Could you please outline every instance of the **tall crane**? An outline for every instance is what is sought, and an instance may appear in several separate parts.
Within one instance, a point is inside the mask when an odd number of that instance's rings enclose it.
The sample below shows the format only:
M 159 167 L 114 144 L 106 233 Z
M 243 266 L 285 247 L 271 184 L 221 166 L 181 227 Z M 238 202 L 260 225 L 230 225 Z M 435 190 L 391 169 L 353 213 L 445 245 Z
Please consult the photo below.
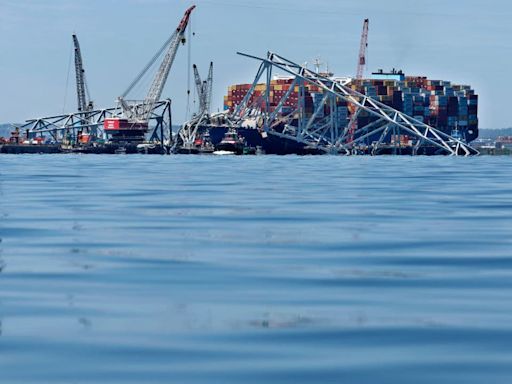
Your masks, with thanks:
M 363 31 L 361 37 L 360 48 L 358 60 L 358 63 L 356 79 L 361 80 L 363 77 L 366 66 L 367 58 L 368 39 L 369 29 L 369 19 L 364 19 Z
M 207 80 L 202 81 L 197 67 L 195 64 L 193 66 L 195 81 L 199 99 L 199 105 L 198 116 L 206 115 L 210 114 L 211 103 L 213 86 L 213 63 L 211 61 Z
M 159 100 L 161 96 L 179 47 L 180 43 L 185 44 L 186 40 L 185 36 L 185 32 L 190 20 L 191 13 L 197 7 L 194 5 L 187 9 L 183 18 L 175 31 L 123 94 L 118 99 L 122 106 L 124 115 L 129 119 L 135 120 L 139 122 L 147 122 L 155 103 Z M 166 52 L 158 70 L 152 82 L 148 92 L 144 100 L 136 105 L 129 105 L 125 98 L 141 80 L 144 76 L 164 52 Z
M 368 37 L 369 33 L 369 18 L 364 20 L 363 28 L 360 45 L 356 78 L 358 80 L 362 80 L 365 71 L 367 60 Z M 351 118 L 348 124 L 348 136 L 347 143 L 352 143 L 358 126 L 359 109 L 357 107 L 352 114 Z
M 94 108 L 93 102 L 91 101 L 86 79 L 85 72 L 83 65 L 83 61 L 80 46 L 76 33 L 71 36 L 73 37 L 75 56 L 75 64 L 76 82 L 78 105 L 78 112 L 85 112 L 92 111 Z

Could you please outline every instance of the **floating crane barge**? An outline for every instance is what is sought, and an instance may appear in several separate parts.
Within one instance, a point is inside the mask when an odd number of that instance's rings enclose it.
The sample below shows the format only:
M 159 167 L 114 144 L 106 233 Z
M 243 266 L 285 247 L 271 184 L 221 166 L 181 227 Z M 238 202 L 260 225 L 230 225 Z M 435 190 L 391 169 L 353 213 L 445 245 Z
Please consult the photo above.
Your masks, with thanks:
M 78 112 L 69 114 L 28 120 L 23 126 L 17 127 L 16 132 L 25 136 L 21 142 L 0 144 L 0 153 L 47 153 L 56 151 L 70 153 L 135 153 L 158 154 L 168 153 L 172 139 L 172 125 L 171 100 L 162 100 L 161 97 L 180 44 L 185 44 L 185 32 L 195 6 L 191 6 L 185 13 L 177 28 L 138 76 L 118 99 L 118 107 L 94 110 L 94 105 L 90 99 L 80 47 L 77 36 L 73 35 L 75 50 L 75 64 L 78 105 Z M 163 58 L 143 100 L 127 100 L 133 90 L 157 63 L 163 55 Z

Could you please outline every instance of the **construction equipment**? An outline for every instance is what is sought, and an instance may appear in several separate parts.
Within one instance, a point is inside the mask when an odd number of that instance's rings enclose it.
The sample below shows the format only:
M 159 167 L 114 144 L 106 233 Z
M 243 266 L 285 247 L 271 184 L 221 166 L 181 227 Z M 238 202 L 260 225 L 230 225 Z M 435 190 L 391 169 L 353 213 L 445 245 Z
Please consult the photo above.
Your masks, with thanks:
M 83 65 L 83 61 L 80 46 L 76 33 L 71 36 L 73 37 L 75 56 L 75 64 L 76 82 L 78 105 L 78 112 L 86 112 L 94 110 L 94 105 L 91 100 L 87 83 L 86 79 L 85 72 Z
M 211 103 L 213 86 L 213 62 L 211 62 L 207 79 L 208 80 L 202 81 L 196 64 L 193 65 L 195 81 L 198 94 L 199 102 L 198 116 L 206 115 L 210 114 Z
M 25 124 L 19 127 L 20 132 L 27 132 L 30 140 L 40 137 L 46 137 L 51 141 L 57 143 L 62 143 L 71 139 L 72 142 L 77 142 L 82 133 L 90 132 L 92 136 L 97 131 L 97 137 L 102 137 L 105 121 L 114 121 L 122 119 L 122 112 L 118 108 L 114 107 L 112 108 L 100 109 L 88 111 L 86 120 L 84 117 L 84 112 L 79 112 L 68 114 L 50 116 L 27 120 Z M 156 102 L 149 116 L 149 121 L 154 128 L 153 135 L 150 139 L 151 142 L 158 142 L 163 143 L 170 140 L 172 127 L 171 104 L 171 100 L 164 100 Z M 106 151 L 102 152 L 101 146 L 97 146 L 97 153 L 109 153 Z M 134 144 L 133 148 L 137 148 Z
M 368 37 L 369 31 L 369 19 L 364 19 L 363 31 L 361 37 L 360 48 L 358 60 L 357 72 L 356 79 L 361 80 L 363 77 L 366 66 L 367 60 Z
M 134 119 L 140 121 L 147 120 L 148 115 L 152 109 L 152 107 L 160 98 L 178 50 L 180 43 L 185 44 L 185 32 L 188 25 L 191 14 L 195 8 L 195 4 L 187 10 L 179 25 L 175 31 L 132 83 L 119 99 L 123 107 L 123 111 L 128 118 Z M 125 100 L 126 97 L 155 63 L 165 50 L 166 53 L 153 80 L 150 88 L 142 104 L 142 108 L 133 109 Z
M 361 36 L 360 49 L 358 60 L 357 72 L 356 77 L 357 80 L 362 80 L 366 67 L 366 60 L 368 44 L 369 24 L 369 19 L 365 19 L 363 26 L 363 31 Z M 357 130 L 358 124 L 359 109 L 356 107 L 353 112 L 350 120 L 348 124 L 348 137 L 347 141 L 349 144 L 353 142 L 354 138 L 355 131 Z
M 112 119 L 105 119 L 105 131 L 112 135 L 112 139 L 130 141 L 139 141 L 143 139 L 148 130 L 148 120 L 150 115 L 154 108 L 155 103 L 159 101 L 161 96 L 179 47 L 180 43 L 185 44 L 185 32 L 189 22 L 191 14 L 195 7 L 195 5 L 188 8 L 178 27 L 122 95 L 118 98 L 118 102 L 122 109 L 122 118 Z M 129 102 L 126 98 L 137 85 L 139 85 L 142 79 L 165 52 L 163 59 L 154 77 L 148 92 L 143 101 L 133 100 Z
M 209 122 L 211 110 L 211 103 L 213 87 L 213 63 L 210 63 L 208 77 L 206 81 L 202 81 L 197 66 L 193 66 L 195 81 L 199 99 L 199 106 L 197 115 L 194 115 L 190 121 L 186 122 L 179 132 L 179 140 L 182 144 L 182 149 L 186 151 L 193 150 L 197 138 L 197 134 L 200 126 Z
M 77 36 L 73 34 L 78 104 L 78 111 L 73 113 L 27 120 L 21 128 L 27 132 L 27 138 L 31 140 L 38 140 L 45 138 L 53 143 L 64 144 L 63 150 L 84 153 L 115 153 L 118 149 L 128 153 L 135 153 L 141 150 L 145 153 L 164 153 L 165 147 L 172 142 L 172 126 L 171 99 L 160 100 L 167 79 L 180 43 L 185 43 L 184 34 L 190 18 L 191 12 L 195 9 L 195 5 L 187 10 L 177 29 L 173 33 L 144 69 L 120 98 L 120 103 L 116 108 L 95 109 L 90 97 L 86 79 L 80 47 Z M 134 89 L 154 65 L 159 68 L 143 101 L 126 101 L 125 97 Z M 148 143 L 144 143 L 150 124 L 153 130 Z M 159 67 L 156 61 L 164 55 Z

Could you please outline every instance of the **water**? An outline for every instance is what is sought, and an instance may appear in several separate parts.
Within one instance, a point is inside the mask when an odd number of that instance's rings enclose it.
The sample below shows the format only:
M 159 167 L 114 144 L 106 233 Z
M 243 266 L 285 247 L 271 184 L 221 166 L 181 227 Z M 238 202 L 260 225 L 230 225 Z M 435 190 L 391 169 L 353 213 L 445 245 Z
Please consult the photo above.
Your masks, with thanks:
M 413 383 L 511 383 L 512 375 L 512 187 L 510 180 L 511 158 L 242 157 L 238 158 L 133 156 L 6 156 L 0 156 L 0 383 Z

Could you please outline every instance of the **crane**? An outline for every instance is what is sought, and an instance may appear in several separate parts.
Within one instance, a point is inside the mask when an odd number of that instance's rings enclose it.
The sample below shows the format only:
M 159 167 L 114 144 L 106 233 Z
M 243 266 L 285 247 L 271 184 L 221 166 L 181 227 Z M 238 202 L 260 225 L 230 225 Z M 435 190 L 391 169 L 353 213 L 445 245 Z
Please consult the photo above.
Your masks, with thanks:
M 369 25 L 369 19 L 364 19 L 363 31 L 361 37 L 360 48 L 357 71 L 356 79 L 361 80 L 363 77 L 366 66 L 366 63 L 368 43 Z
M 369 18 L 364 20 L 362 35 L 361 34 L 360 50 L 358 60 L 357 72 L 356 77 L 357 80 L 362 80 L 365 71 L 367 60 L 368 37 L 369 33 Z M 347 142 L 352 143 L 354 139 L 355 132 L 358 126 L 358 122 L 359 110 L 356 108 L 352 114 L 351 118 L 348 124 L 348 138 Z
M 78 112 L 85 112 L 92 111 L 94 108 L 93 102 L 90 100 L 90 96 L 85 74 L 81 52 L 80 45 L 76 34 L 73 34 L 72 36 L 74 44 L 75 58 L 75 64 L 76 82 L 78 105 Z
M 202 81 L 196 64 L 193 65 L 195 81 L 199 99 L 199 116 L 205 115 L 209 115 L 210 113 L 212 95 L 213 85 L 213 63 L 211 61 L 207 80 Z
M 126 118 L 140 122 L 147 122 L 154 105 L 159 100 L 161 96 L 179 47 L 180 43 L 185 44 L 185 32 L 189 22 L 191 13 L 197 7 L 194 5 L 187 9 L 178 27 L 161 48 L 123 94 L 118 99 L 121 105 Z M 125 99 L 126 97 L 141 80 L 158 59 L 165 51 L 165 55 L 153 80 L 146 96 L 142 103 L 137 103 L 131 106 Z

